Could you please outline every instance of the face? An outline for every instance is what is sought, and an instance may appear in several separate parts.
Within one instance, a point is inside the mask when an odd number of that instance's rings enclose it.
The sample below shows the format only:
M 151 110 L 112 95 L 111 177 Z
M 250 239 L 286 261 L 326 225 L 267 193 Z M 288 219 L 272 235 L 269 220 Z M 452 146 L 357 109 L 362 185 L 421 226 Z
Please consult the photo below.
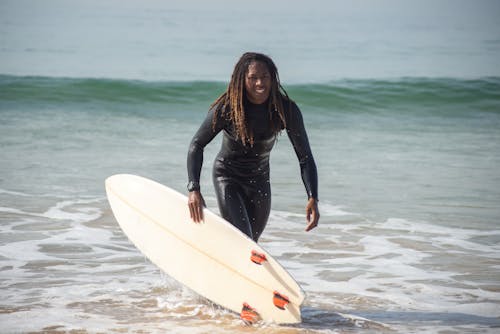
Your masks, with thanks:
M 271 86 L 271 76 L 267 67 L 264 63 L 256 61 L 252 61 L 249 66 L 245 78 L 245 83 L 246 95 L 250 102 L 257 104 L 261 104 L 265 102 L 268 98 L 270 94 Z

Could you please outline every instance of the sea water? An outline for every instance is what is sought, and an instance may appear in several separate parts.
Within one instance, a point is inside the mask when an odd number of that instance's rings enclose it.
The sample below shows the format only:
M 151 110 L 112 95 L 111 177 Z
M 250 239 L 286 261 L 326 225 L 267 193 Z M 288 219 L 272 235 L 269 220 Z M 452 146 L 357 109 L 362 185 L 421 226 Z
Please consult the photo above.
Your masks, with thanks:
M 3 1 L 0 5 L 1 28 L 0 101 L 0 333 L 37 332 L 258 333 L 495 333 L 500 326 L 500 60 L 499 7 L 495 2 L 426 2 L 408 7 L 386 0 L 380 6 L 331 2 L 275 2 L 264 10 L 223 1 L 175 4 L 161 2 Z M 272 213 L 260 242 L 292 275 L 306 291 L 302 324 L 288 326 L 260 323 L 244 327 L 236 314 L 226 311 L 181 286 L 149 262 L 122 233 L 111 212 L 104 191 L 104 178 L 116 173 L 131 173 L 148 177 L 186 193 L 186 155 L 190 139 L 206 115 L 209 104 L 223 92 L 237 57 L 246 49 L 268 52 L 277 62 L 285 89 L 301 108 L 318 169 L 321 222 L 315 230 L 304 233 L 306 197 L 296 156 L 286 134 L 280 135 L 271 155 Z M 217 210 L 210 169 L 221 142 L 218 137 L 206 148 L 201 187 L 209 208 Z

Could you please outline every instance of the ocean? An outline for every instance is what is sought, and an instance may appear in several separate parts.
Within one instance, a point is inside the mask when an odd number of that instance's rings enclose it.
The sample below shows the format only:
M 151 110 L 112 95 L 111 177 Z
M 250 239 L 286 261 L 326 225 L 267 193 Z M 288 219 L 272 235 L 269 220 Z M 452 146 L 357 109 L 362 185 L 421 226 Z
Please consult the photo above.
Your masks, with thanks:
M 1 1 L 0 7 L 0 333 L 359 333 L 497 333 L 500 327 L 500 66 L 500 5 L 493 1 L 354 2 L 326 1 L 254 1 L 251 6 L 227 1 L 170 3 L 161 1 L 20 1 Z M 189 143 L 214 99 L 224 91 L 236 60 L 246 50 L 266 52 L 277 62 L 284 88 L 301 109 L 318 169 L 320 222 L 315 230 L 304 233 L 306 196 L 296 156 L 286 134 L 280 135 L 271 155 L 272 212 L 260 242 L 297 280 L 308 295 L 302 309 L 303 323 L 291 326 L 262 323 L 243 327 L 238 315 L 218 307 L 176 282 L 150 263 L 122 233 L 105 198 L 104 179 L 113 174 L 128 173 L 146 176 L 186 194 L 186 156 Z M 206 148 L 201 187 L 209 208 L 218 212 L 210 171 L 220 145 L 220 135 Z

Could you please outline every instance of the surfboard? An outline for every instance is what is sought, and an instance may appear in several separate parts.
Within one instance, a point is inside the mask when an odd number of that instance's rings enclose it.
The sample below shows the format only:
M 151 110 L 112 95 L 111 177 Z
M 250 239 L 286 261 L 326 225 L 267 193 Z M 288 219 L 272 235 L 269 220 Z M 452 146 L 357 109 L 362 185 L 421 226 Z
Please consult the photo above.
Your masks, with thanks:
M 164 185 L 143 177 L 127 174 L 118 174 L 107 178 L 105 182 L 107 197 L 115 217 L 124 233 L 146 257 L 168 275 L 210 301 L 232 311 L 239 313 L 244 320 L 251 322 L 260 320 L 282 324 L 297 323 L 301 321 L 300 306 L 304 299 L 304 293 L 298 284 L 286 270 L 264 249 L 228 222 L 206 208 L 204 210 L 204 221 L 198 224 L 193 222 L 190 217 L 186 196 Z

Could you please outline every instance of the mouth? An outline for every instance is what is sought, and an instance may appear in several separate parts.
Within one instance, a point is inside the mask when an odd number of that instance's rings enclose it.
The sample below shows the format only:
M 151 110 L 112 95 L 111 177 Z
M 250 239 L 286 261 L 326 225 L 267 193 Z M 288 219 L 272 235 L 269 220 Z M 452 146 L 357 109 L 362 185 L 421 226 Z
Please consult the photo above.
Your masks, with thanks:
M 249 88 L 247 94 L 248 92 L 247 96 L 251 99 L 251 102 L 259 104 L 265 102 L 266 99 L 268 99 L 270 92 L 270 88 L 265 86 L 254 86 L 250 88 Z

